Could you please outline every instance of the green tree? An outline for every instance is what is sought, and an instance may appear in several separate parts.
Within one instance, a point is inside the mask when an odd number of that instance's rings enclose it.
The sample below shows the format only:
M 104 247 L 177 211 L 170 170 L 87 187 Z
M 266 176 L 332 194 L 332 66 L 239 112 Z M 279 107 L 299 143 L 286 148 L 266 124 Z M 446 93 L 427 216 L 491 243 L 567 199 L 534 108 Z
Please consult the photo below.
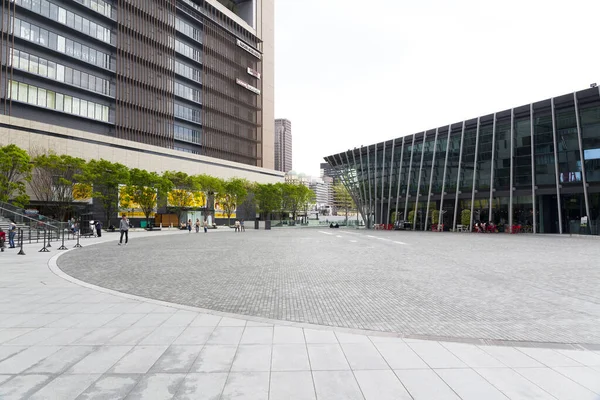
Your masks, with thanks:
M 150 172 L 135 168 L 130 171 L 130 184 L 124 188 L 123 193 L 127 202 L 137 203 L 144 214 L 147 224 L 149 221 L 149 216 L 156 207 L 158 196 L 162 196 L 168 191 L 169 183 L 161 176 L 154 172 Z
M 31 181 L 32 166 L 30 162 L 30 157 L 26 151 L 13 144 L 11 144 L 0 148 L 0 201 L 6 202 L 12 200 L 15 205 L 23 207 L 29 202 L 29 197 L 26 193 L 26 183 Z
M 314 193 L 307 187 L 305 185 L 299 184 L 284 183 L 279 185 L 282 195 L 282 205 L 283 211 L 287 211 L 292 213 L 292 221 L 296 221 L 298 211 L 304 208 L 308 203 Z
M 34 167 L 30 186 L 37 199 L 45 203 L 48 208 L 54 213 L 57 219 L 62 221 L 71 209 L 73 201 L 73 186 L 81 180 L 86 174 L 87 165 L 85 160 L 67 155 L 57 155 L 52 153 L 37 155 L 33 160 Z
M 189 209 L 194 206 L 195 200 L 195 193 L 200 190 L 200 184 L 197 179 L 193 176 L 188 175 L 184 172 L 166 171 L 163 175 L 164 182 L 168 190 L 168 201 L 169 207 L 177 213 L 179 222 L 181 222 L 183 211 Z
M 219 197 L 219 203 L 223 209 L 228 218 L 228 225 L 231 225 L 231 216 L 238 206 L 244 202 L 248 194 L 248 182 L 244 179 L 236 178 L 232 178 L 223 182 L 223 190 Z
M 81 175 L 81 182 L 92 186 L 92 197 L 99 202 L 104 211 L 105 221 L 107 227 L 111 225 L 111 220 L 118 211 L 119 203 L 119 185 L 127 185 L 129 182 L 129 168 L 122 164 L 101 159 L 99 160 L 90 160 L 87 164 L 86 172 Z
M 337 209 L 341 209 L 345 211 L 345 216 L 346 224 L 348 224 L 348 215 L 350 210 L 356 209 L 355 203 L 347 189 L 343 184 L 339 183 L 333 186 L 333 195 L 334 205 Z
M 207 210 L 207 214 L 214 212 L 215 194 L 223 192 L 223 181 L 222 179 L 211 176 L 205 174 L 201 174 L 196 176 L 195 178 L 201 188 L 201 190 L 205 192 L 207 197 L 207 202 L 206 206 Z
M 470 229 L 471 221 L 471 211 L 468 209 L 463 209 L 461 212 L 461 224 L 463 225 L 463 229 Z
M 273 212 L 281 208 L 282 198 L 282 193 L 278 185 L 279 184 L 257 184 L 254 189 L 255 197 L 255 201 L 259 212 L 264 213 L 267 219 L 270 220 L 270 217 Z

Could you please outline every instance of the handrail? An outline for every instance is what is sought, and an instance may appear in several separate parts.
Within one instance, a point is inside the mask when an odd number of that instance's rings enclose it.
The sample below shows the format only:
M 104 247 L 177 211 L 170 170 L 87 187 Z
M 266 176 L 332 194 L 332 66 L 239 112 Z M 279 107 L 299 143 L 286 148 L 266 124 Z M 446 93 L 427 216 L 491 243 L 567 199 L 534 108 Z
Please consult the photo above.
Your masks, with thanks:
M 0 201 L 0 207 L 8 211 L 12 211 L 15 214 L 30 218 L 37 221 L 45 221 L 48 226 L 57 225 L 63 225 L 64 222 L 59 221 L 41 214 L 38 214 L 38 217 L 42 217 L 42 219 L 38 219 L 29 217 L 22 212 L 23 208 L 16 207 L 12 204 L 5 202 Z
M 27 220 L 29 220 L 30 224 L 33 223 L 37 226 L 41 225 L 49 228 L 58 230 L 63 229 L 63 226 L 58 227 L 50 224 L 39 219 L 35 219 L 17 212 L 6 208 L 2 206 L 0 206 L 0 211 L 4 211 L 10 213 L 19 218 L 16 219 Z M 62 225 L 68 223 L 65 223 L 57 222 Z M 0 213 L 1 216 L 4 213 Z

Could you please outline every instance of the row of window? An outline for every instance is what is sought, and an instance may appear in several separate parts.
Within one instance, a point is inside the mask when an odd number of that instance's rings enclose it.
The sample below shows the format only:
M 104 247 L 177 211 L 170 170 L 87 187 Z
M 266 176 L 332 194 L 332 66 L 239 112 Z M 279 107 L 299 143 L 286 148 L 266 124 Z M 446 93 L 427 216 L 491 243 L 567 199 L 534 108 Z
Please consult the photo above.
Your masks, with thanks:
M 194 102 L 201 103 L 202 99 L 201 92 L 198 90 L 177 82 L 175 82 L 174 87 L 174 91 L 175 95 L 189 100 Z
M 202 62 L 201 52 L 184 43 L 178 40 L 175 40 L 175 49 L 177 52 L 182 54 L 189 58 L 194 60 L 200 63 Z
M 110 18 L 112 18 L 112 6 L 106 2 L 102 0 L 73 0 L 89 8 L 98 13 Z
M 191 67 L 178 61 L 175 61 L 175 73 L 200 83 L 202 82 L 202 74 L 201 70 L 197 69 L 198 68 Z M 170 59 L 170 63 L 173 61 Z
M 200 153 L 199 151 L 188 149 L 176 146 L 174 146 L 174 150 L 190 153 L 199 155 Z
M 111 30 L 94 22 L 46 0 L 13 0 L 17 4 L 29 10 L 39 14 L 54 21 L 58 22 L 85 34 L 107 43 L 111 43 Z
M 199 123 L 201 123 L 201 111 L 198 109 L 193 109 L 189 107 L 176 103 L 174 105 L 174 115 L 179 118 Z
M 86 118 L 107 122 L 109 121 L 109 107 L 104 105 L 55 92 L 24 83 L 11 80 L 7 86 L 7 98 L 16 101 L 30 104 L 31 105 L 63 112 Z
M 103 94 L 109 95 L 110 91 L 110 84 L 108 80 L 59 64 L 47 60 L 43 58 L 32 55 L 22 51 L 11 49 L 12 56 L 9 60 L 14 68 L 26 71 L 39 76 L 66 83 Z
M 23 39 L 51 49 L 105 69 L 110 69 L 110 55 L 64 37 L 53 32 L 51 32 L 22 20 L 14 18 L 14 26 L 10 33 L 14 32 L 14 35 Z
M 202 32 L 179 18 L 176 18 L 176 25 L 175 23 L 176 30 L 191 38 L 200 43 L 202 43 Z
M 199 144 L 201 143 L 201 131 L 198 129 L 193 129 L 185 127 L 178 125 L 174 125 L 174 138 L 177 140 L 189 142 Z

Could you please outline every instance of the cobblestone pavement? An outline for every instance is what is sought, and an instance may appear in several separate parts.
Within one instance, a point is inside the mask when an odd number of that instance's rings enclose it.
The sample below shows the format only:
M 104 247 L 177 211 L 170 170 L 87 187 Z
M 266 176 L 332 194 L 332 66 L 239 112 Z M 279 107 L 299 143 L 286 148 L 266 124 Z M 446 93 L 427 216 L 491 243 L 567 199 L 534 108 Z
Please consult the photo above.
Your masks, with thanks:
M 271 231 L 249 230 L 245 233 L 190 234 L 134 240 L 126 247 L 117 247 L 114 242 L 90 247 L 60 257 L 59 267 L 69 275 L 96 285 L 149 298 L 236 314 L 338 327 L 398 333 L 405 337 L 452 338 L 593 344 L 600 344 L 600 246 L 598 241 L 557 236 L 449 234 L 318 229 L 275 229 Z
M 96 399 L 291 400 L 490 400 L 501 399 L 600 400 L 600 352 L 597 347 L 558 344 L 542 347 L 524 343 L 516 346 L 473 344 L 400 338 L 387 334 L 356 334 L 348 330 L 273 321 L 197 309 L 123 294 L 79 282 L 65 274 L 56 266 L 57 246 L 49 253 L 38 253 L 39 245 L 27 245 L 24 257 L 11 250 L 0 255 L 0 399 L 72 400 Z M 142 257 L 155 239 L 167 250 L 173 242 L 189 240 L 179 233 L 132 233 L 130 246 L 117 248 L 114 234 L 99 239 L 111 241 L 105 248 L 123 257 L 130 251 Z M 262 233 L 235 238 L 224 232 L 193 240 L 218 241 L 247 241 L 256 244 Z M 299 232 L 290 237 L 308 243 L 318 238 L 325 242 L 335 239 L 356 240 L 343 235 L 328 237 Z M 65 254 L 91 252 L 99 238 L 82 241 L 85 247 Z M 275 236 L 267 232 L 264 237 L 276 243 Z M 137 240 L 148 235 L 153 239 Z M 105 258 L 99 265 L 108 265 Z

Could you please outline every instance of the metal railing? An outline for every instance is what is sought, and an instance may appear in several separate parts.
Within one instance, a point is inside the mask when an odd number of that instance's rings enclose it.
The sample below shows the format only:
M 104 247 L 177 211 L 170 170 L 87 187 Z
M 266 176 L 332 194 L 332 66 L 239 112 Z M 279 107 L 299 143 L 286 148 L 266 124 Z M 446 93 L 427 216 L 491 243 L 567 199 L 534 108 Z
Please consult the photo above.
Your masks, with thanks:
M 41 215 L 35 218 L 20 213 L 21 209 L 7 203 L 0 202 L 0 217 L 6 220 L 6 224 L 13 222 L 22 230 L 24 243 L 39 243 L 44 241 L 44 235 L 48 243 L 62 240 L 62 234 L 65 240 L 73 240 L 77 238 L 77 234 L 69 228 L 69 222 L 60 222 Z

